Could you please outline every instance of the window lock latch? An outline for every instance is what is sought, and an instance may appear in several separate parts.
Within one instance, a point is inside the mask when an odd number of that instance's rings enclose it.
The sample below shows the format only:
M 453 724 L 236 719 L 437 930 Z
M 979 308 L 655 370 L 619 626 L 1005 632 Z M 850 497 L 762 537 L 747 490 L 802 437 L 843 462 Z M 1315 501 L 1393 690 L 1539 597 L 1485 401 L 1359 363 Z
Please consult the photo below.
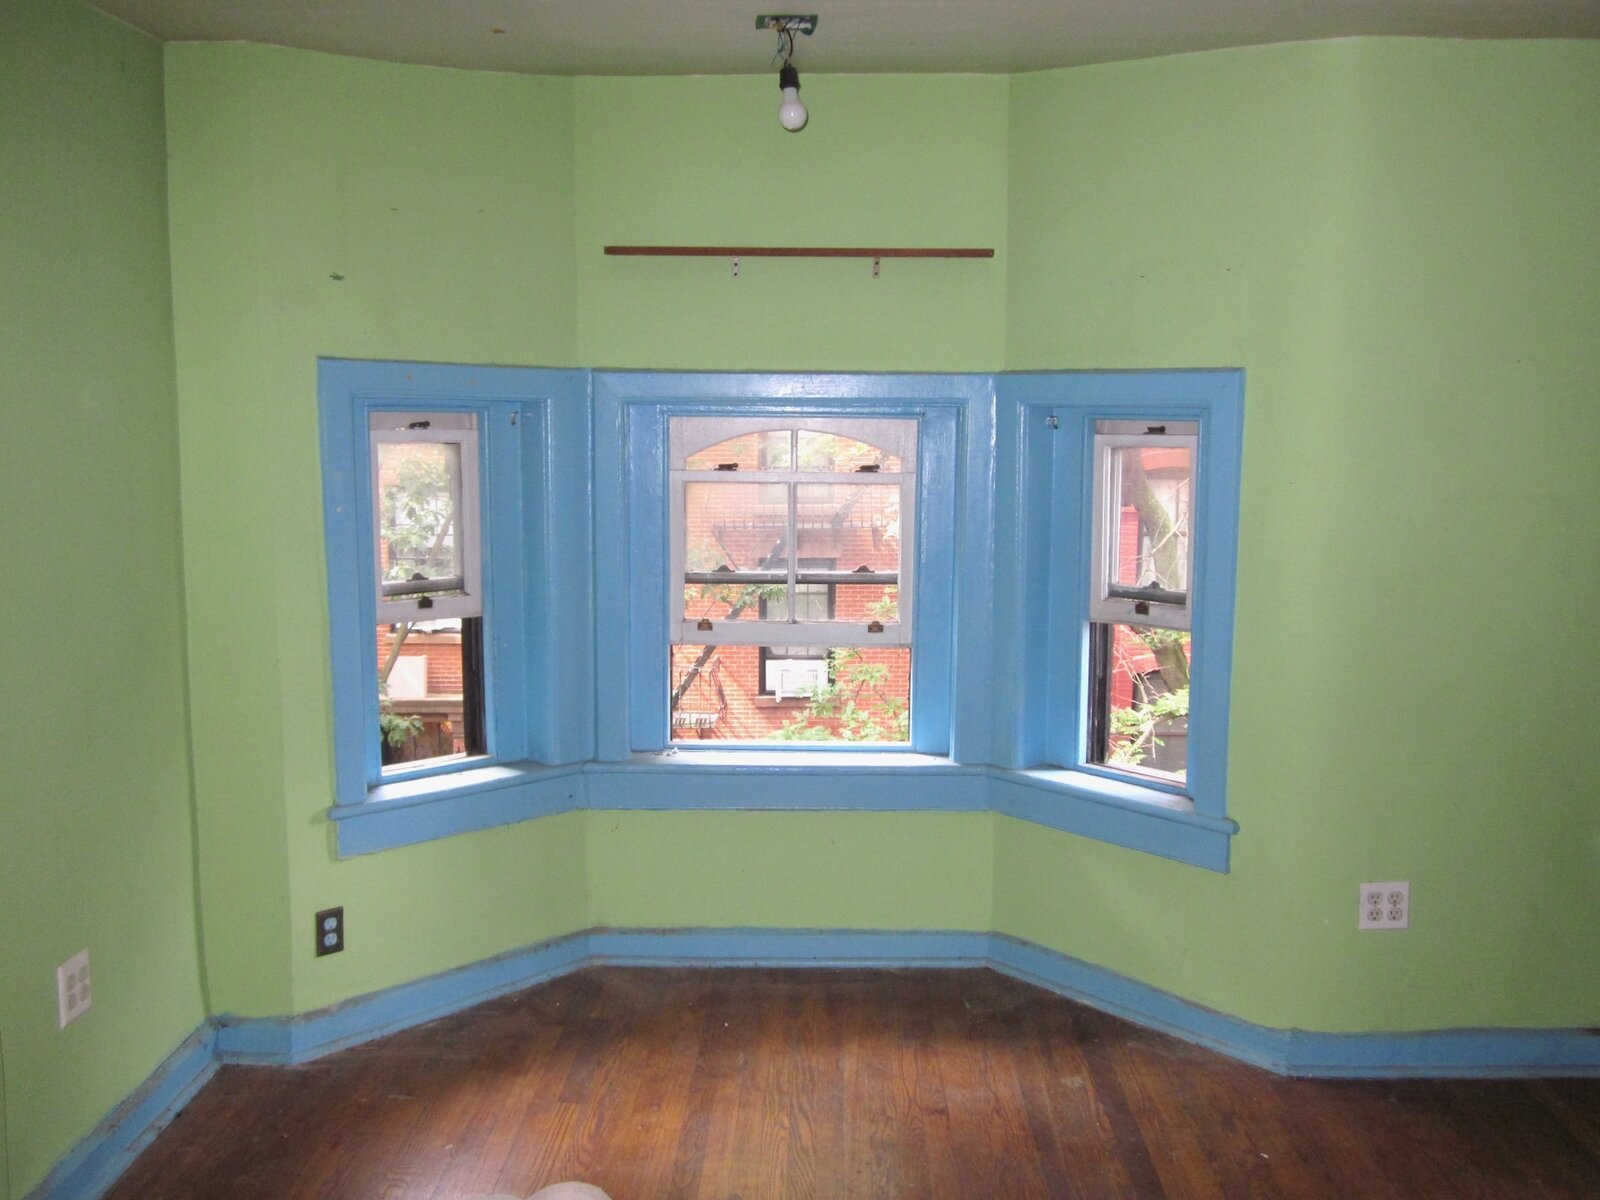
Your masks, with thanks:
M 711 620 L 706 618 L 701 618 L 696 625 L 697 631 L 710 631 L 714 628 Z
M 883 633 L 885 628 L 883 623 L 877 620 L 873 620 L 867 624 L 866 628 L 868 633 Z

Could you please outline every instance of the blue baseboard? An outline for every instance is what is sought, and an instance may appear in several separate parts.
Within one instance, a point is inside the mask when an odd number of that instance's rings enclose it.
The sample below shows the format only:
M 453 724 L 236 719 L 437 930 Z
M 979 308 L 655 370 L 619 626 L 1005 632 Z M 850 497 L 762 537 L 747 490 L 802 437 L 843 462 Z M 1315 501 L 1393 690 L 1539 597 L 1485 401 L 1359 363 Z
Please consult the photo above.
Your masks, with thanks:
M 737 966 L 890 968 L 895 967 L 979 967 L 988 965 L 989 934 L 974 932 L 877 931 L 785 929 L 632 929 L 628 930 L 590 930 L 587 936 L 587 965 L 730 967 Z
M 464 1009 L 489 999 L 523 989 L 586 966 L 586 933 L 552 940 L 460 968 L 356 998 L 313 1012 L 290 1017 L 244 1018 L 226 1015 L 216 1018 L 218 1057 L 225 1062 L 268 1064 L 299 1063 Z
M 218 1018 L 216 1049 L 221 1061 L 278 1064 L 299 1063 L 592 965 L 860 967 L 987 967 L 1112 1014 L 1280 1074 L 1321 1077 L 1469 1077 L 1600 1076 L 1600 1035 L 1584 1030 L 1463 1030 L 1339 1034 L 1267 1027 L 1224 1014 L 1082 960 L 1004 935 L 965 931 L 895 931 L 735 928 L 731 929 L 591 929 L 297 1017 L 260 1019 Z
M 215 1073 L 218 1065 L 215 1030 L 208 1021 L 174 1050 L 138 1089 L 103 1118 L 92 1133 L 67 1154 L 28 1195 L 27 1200 L 95 1200 L 105 1193 L 142 1151 Z
M 727 929 L 594 929 L 582 931 L 306 1014 L 276 1018 L 217 1017 L 193 1035 L 55 1169 L 27 1200 L 96 1200 L 212 1074 L 218 1063 L 297 1064 L 595 965 L 987 968 L 1281 1075 L 1334 1078 L 1474 1077 L 1600 1077 L 1600 1031 L 1499 1029 L 1339 1034 L 1272 1028 L 1223 1014 L 1082 960 L 1004 935 L 965 931 L 894 931 L 735 928 Z

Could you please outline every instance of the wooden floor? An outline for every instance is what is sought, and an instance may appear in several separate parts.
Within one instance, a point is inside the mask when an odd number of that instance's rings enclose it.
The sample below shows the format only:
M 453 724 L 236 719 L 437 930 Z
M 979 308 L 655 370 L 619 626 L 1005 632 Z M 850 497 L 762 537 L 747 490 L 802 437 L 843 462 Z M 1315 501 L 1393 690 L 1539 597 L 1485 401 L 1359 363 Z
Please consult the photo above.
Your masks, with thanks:
M 1027 1197 L 1335 1198 L 1339 1200 L 1600 1197 L 1600 1082 L 1331 1082 L 1282 1079 L 981 970 L 813 971 L 595 969 L 297 1068 L 225 1067 L 110 1192 L 110 1200 L 442 1199 L 498 1192 L 518 1196 L 571 1177 L 601 1185 L 615 1200 L 914 1197 L 1000 1200 Z

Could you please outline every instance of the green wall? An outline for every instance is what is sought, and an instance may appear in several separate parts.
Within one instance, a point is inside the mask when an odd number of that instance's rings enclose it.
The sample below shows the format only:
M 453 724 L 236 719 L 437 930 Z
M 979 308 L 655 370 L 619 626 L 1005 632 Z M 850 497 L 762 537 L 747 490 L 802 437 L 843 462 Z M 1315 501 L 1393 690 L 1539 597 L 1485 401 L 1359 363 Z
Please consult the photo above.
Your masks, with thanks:
M 316 355 L 552 364 L 993 368 L 1002 355 L 1003 273 L 997 263 L 889 264 L 876 282 L 867 263 L 798 265 L 814 310 L 812 339 L 787 345 L 761 311 L 788 282 L 767 263 L 732 281 L 725 263 L 647 264 L 601 257 L 602 241 L 694 241 L 720 227 L 733 240 L 1004 245 L 1004 79 L 847 80 L 835 109 L 837 133 L 785 146 L 811 174 L 793 177 L 781 233 L 770 225 L 767 175 L 785 173 L 770 144 L 783 136 L 762 94 L 758 123 L 730 99 L 750 80 L 558 80 L 396 66 L 258 46 L 173 45 L 167 49 L 173 243 L 197 783 L 208 979 L 213 1010 L 262 1015 L 309 1009 L 605 920 L 661 924 L 668 894 L 699 924 L 741 924 L 750 918 L 749 873 L 726 868 L 731 852 L 788 854 L 787 885 L 760 904 L 765 924 L 987 927 L 989 820 L 909 818 L 895 825 L 893 872 L 883 870 L 884 818 L 779 814 L 686 818 L 673 828 L 686 853 L 664 856 L 651 814 L 570 815 L 337 863 L 325 812 L 332 798 L 325 592 L 315 418 Z M 347 907 L 349 951 L 320 961 L 312 957 L 311 913 L 334 903 Z M 951 140 L 896 150 L 888 132 L 936 118 L 950 125 Z M 941 213 L 907 226 L 900 216 L 942 185 Z M 679 217 L 690 208 L 721 215 L 688 232 Z M 642 329 L 632 306 L 643 301 L 667 316 Z M 727 155 L 709 188 L 694 171 Z M 947 892 L 954 877 L 980 881 L 970 892 Z M 643 125 L 635 106 L 659 92 Z M 659 157 L 664 137 L 686 153 Z
M 1000 368 L 1004 351 L 1006 235 L 1006 78 L 999 76 L 808 76 L 806 93 L 814 118 L 802 135 L 787 134 L 777 123 L 774 78 L 763 76 L 687 78 L 583 78 L 576 80 L 576 181 L 579 359 L 586 366 L 705 369 L 986 371 Z M 866 260 L 743 259 L 737 280 L 727 259 L 604 257 L 606 244 L 992 247 L 995 260 L 886 261 L 877 280 Z
M 1001 929 L 1265 1024 L 1330 1030 L 1600 1024 L 1600 819 L 1588 716 L 1600 707 L 1596 652 L 1575 632 L 1599 583 L 1596 377 L 1600 377 L 1600 47 L 1593 43 L 1339 42 L 1204 54 L 1012 77 L 807 77 L 813 125 L 798 138 L 777 130 L 772 78 L 554 79 L 390 65 L 252 45 L 170 45 L 155 44 L 77 5 L 22 0 L 0 14 L 2 385 L 17 434 L 4 442 L 7 509 L 33 516 L 13 531 L 28 641 L 7 644 L 4 676 L 20 696 L 0 855 L 0 1112 L 13 1195 L 24 1190 L 210 1011 L 262 1015 L 307 1010 L 592 924 Z M 581 812 L 341 862 L 332 854 L 329 686 L 315 397 L 317 355 L 624 367 L 959 370 L 1243 365 L 1248 377 L 1230 803 L 1242 827 L 1226 877 L 988 814 Z M 995 246 L 994 261 L 964 262 L 783 262 L 604 258 L 609 242 Z M 1411 879 L 1414 928 L 1404 935 L 1354 932 L 1356 883 Z M 53 967 L 86 944 L 96 955 L 96 1008 L 64 1033 L 54 1030 Z M 309 916 L 345 904 L 350 950 L 315 961 Z
M 589 813 L 587 870 L 589 925 L 606 927 L 683 928 L 704 927 L 989 930 L 992 920 L 993 819 L 986 813 L 649 812 L 597 811 Z
M 25 1194 L 60 1156 L 156 1067 L 205 1017 L 198 962 L 184 683 L 176 422 L 168 268 L 161 51 L 156 43 L 82 6 L 41 0 L 12 0 L 0 9 L 0 399 L 8 428 L 0 443 L 10 628 L 0 651 L 7 750 L 0 799 L 0 1127 L 10 1138 L 0 1157 L 0 1193 Z M 95 1004 L 66 1031 L 56 1028 L 55 967 L 84 947 L 91 951 Z
M 1351 41 L 1199 55 L 1014 77 L 825 78 L 811 82 L 812 127 L 796 138 L 776 129 L 767 78 L 553 80 L 401 67 L 249 45 L 168 48 L 168 105 L 199 828 L 213 1008 L 254 1013 L 302 1010 L 591 923 L 998 927 L 1263 1023 L 1330 1029 L 1593 1023 L 1597 954 L 1584 920 L 1597 895 L 1594 769 L 1577 749 L 1594 696 L 1593 654 L 1541 611 L 1550 573 L 1592 588 L 1595 475 L 1580 454 L 1595 417 L 1578 403 L 1594 370 L 1597 49 L 1593 44 Z M 1231 796 L 1242 831 L 1225 878 L 1002 818 L 849 815 L 604 813 L 531 823 L 338 864 L 323 813 L 332 796 L 312 368 L 317 354 L 640 367 L 943 370 L 1242 365 L 1249 375 Z M 994 245 L 994 262 L 866 263 L 726 261 L 605 258 L 611 242 Z M 1412 880 L 1415 928 L 1403 936 L 1355 933 L 1354 886 L 1371 878 Z M 351 951 L 317 962 L 304 933 L 311 911 L 336 902 L 349 908 Z M 890 870 L 863 848 L 891 844 Z
M 303 1010 L 501 952 L 582 926 L 583 821 L 577 814 L 338 864 L 325 814 L 332 798 L 326 598 L 316 411 L 317 356 L 560 364 L 574 361 L 571 80 L 397 66 L 256 45 L 168 45 L 167 68 L 175 302 L 198 819 L 211 1009 L 258 1016 Z M 313 958 L 312 913 L 337 903 L 346 906 L 348 951 L 339 957 Z
M 1020 76 L 1012 83 L 1008 367 L 1245 366 L 1247 392 L 1229 803 L 1240 824 L 1231 876 L 1214 876 L 1005 820 L 996 834 L 998 926 L 1251 1020 L 1323 1030 L 1499 1025 L 1590 1026 L 1600 1019 L 1600 809 L 1592 724 L 1600 693 L 1594 642 L 1581 633 L 1590 597 L 1599 591 L 1600 439 L 1600 44 L 1345 41 L 1207 54 Z M 1354 897 L 1360 880 L 1411 880 L 1413 928 L 1405 934 L 1357 934 Z

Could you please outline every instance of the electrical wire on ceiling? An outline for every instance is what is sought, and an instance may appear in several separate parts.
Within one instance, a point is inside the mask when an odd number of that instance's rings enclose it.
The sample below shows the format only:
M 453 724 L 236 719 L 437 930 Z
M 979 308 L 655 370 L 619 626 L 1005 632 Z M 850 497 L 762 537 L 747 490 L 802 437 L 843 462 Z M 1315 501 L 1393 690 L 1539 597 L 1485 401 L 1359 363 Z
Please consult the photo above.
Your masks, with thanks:
M 793 65 L 796 32 L 809 32 L 814 26 L 814 19 L 780 17 L 767 17 L 767 27 L 776 31 L 778 42 L 772 61 L 782 60 L 779 70 L 779 84 L 781 95 L 778 117 L 783 128 L 791 132 L 797 132 L 805 127 L 809 114 L 799 95 L 800 85 L 798 69 Z

